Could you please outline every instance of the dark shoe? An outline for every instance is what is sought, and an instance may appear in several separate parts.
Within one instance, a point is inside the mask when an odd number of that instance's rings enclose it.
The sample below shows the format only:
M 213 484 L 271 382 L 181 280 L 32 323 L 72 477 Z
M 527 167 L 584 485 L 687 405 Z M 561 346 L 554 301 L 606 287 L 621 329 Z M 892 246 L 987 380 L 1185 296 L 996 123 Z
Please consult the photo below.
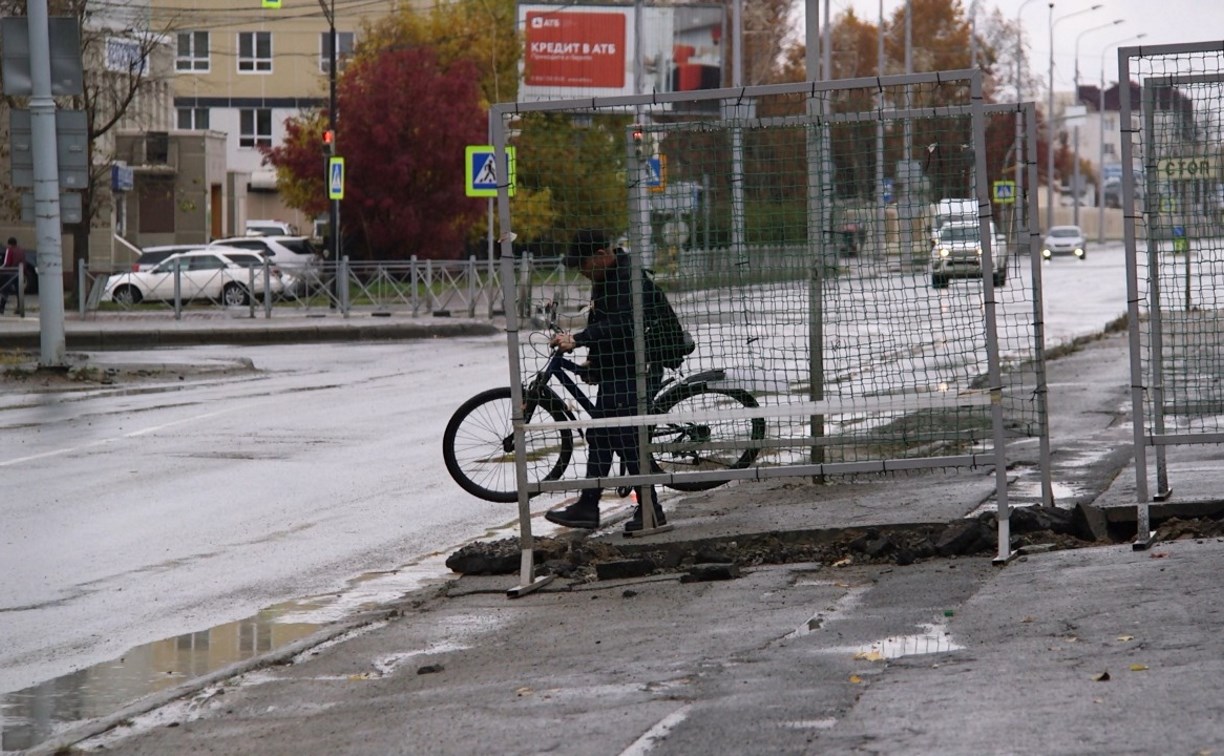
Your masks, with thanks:
M 643 527 L 642 509 L 640 505 L 635 510 L 632 519 L 625 524 L 624 533 L 631 533 L 641 531 Z M 667 524 L 667 520 L 662 507 L 656 504 L 654 511 L 655 526 L 659 527 Z
M 544 516 L 549 522 L 568 527 L 586 529 L 595 529 L 599 527 L 599 514 L 598 505 L 593 505 L 581 500 L 563 509 L 547 511 Z

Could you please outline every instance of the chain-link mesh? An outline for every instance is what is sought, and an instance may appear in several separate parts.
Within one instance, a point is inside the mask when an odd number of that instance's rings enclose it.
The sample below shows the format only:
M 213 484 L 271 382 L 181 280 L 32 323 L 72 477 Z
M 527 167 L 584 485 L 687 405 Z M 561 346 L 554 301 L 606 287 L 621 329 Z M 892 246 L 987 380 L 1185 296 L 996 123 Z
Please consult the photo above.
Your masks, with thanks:
M 1040 348 L 1033 329 L 1041 323 L 1031 263 L 1011 211 L 997 212 L 980 188 L 991 178 L 1010 178 L 1014 154 L 988 166 L 982 135 L 1012 142 L 1019 107 L 973 108 L 969 80 L 942 74 L 819 85 L 782 85 L 682 96 L 505 106 L 493 128 L 517 153 L 516 196 L 503 209 L 522 253 L 569 261 L 567 286 L 508 289 L 518 312 L 532 318 L 511 326 L 514 378 L 530 402 L 533 378 L 549 359 L 547 317 L 559 310 L 560 326 L 577 334 L 579 359 L 590 354 L 602 392 L 614 385 L 644 418 L 595 422 L 595 428 L 634 422 L 651 427 L 649 448 L 669 480 L 872 472 L 993 462 L 1000 438 L 1044 433 L 1043 405 L 1038 399 Z M 635 341 L 634 323 L 649 328 L 654 286 L 663 292 L 696 346 L 676 371 L 637 370 L 652 347 Z M 573 244 L 586 228 L 603 231 L 615 252 L 589 263 L 593 251 Z M 580 452 L 557 481 L 534 489 L 570 487 L 590 473 Z M 581 427 L 589 409 L 554 381 L 550 385 Z M 693 428 L 682 443 L 663 437 L 661 429 Z M 686 402 L 659 401 L 671 392 L 704 397 Z M 610 317 L 624 327 L 613 336 L 603 333 Z M 582 310 L 594 290 L 595 312 Z M 529 420 L 526 434 L 546 419 Z
M 1124 198 L 1133 351 L 1132 360 L 1138 461 L 1143 462 L 1142 446 L 1157 446 L 1157 485 L 1162 494 L 1170 489 L 1163 447 L 1173 444 L 1224 442 L 1224 390 L 1218 377 L 1224 372 L 1224 320 L 1219 315 L 1224 296 L 1224 237 L 1220 230 L 1224 215 L 1224 159 L 1221 148 L 1221 124 L 1224 120 L 1224 55 L 1218 43 L 1125 48 L 1119 52 L 1120 79 L 1130 84 L 1121 101 Z M 1140 501 L 1147 499 L 1145 463 L 1138 466 Z

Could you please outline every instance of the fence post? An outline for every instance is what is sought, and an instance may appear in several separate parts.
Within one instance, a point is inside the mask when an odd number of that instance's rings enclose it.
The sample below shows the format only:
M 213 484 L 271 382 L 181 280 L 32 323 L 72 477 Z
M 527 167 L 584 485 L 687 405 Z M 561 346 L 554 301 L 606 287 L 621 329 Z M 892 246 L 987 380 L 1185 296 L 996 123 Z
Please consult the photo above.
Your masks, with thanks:
M 487 277 L 482 286 L 487 293 L 487 316 L 489 320 L 493 319 L 495 311 L 495 302 L 500 290 L 500 286 L 495 285 L 498 279 L 491 251 L 487 263 Z
M 173 286 L 175 320 L 182 320 L 181 280 L 181 268 L 177 264 L 174 269 Z
M 429 301 L 428 307 L 431 315 L 437 308 L 437 303 L 434 291 L 433 270 L 433 259 L 426 259 L 425 264 L 425 279 L 426 291 Z
M 531 287 L 532 279 L 533 257 L 531 253 L 526 253 L 521 258 L 519 277 L 519 293 L 518 300 L 520 317 L 529 317 L 531 308 Z
M 271 259 L 267 256 L 261 256 L 263 269 L 264 281 L 263 308 L 264 306 L 265 319 L 270 319 L 272 314 L 272 299 L 273 295 L 271 289 Z
M 348 272 L 349 255 L 342 256 L 338 266 L 336 275 L 337 287 L 340 297 L 340 306 L 343 317 L 348 318 L 350 313 L 350 304 Z
M 78 261 L 77 277 L 78 275 L 77 287 L 78 295 L 77 299 L 79 316 L 83 319 L 85 318 L 88 301 L 86 285 L 87 287 L 88 275 L 87 262 L 84 258 Z
M 16 296 L 16 306 L 15 313 L 18 317 L 25 318 L 25 290 L 26 286 L 25 275 L 25 264 L 19 263 L 16 268 L 16 283 L 17 287 Z
M 248 301 L 249 319 L 255 319 L 255 269 L 253 265 L 248 267 Z M 267 297 L 267 280 L 265 277 L 264 296 L 266 300 Z
M 410 257 L 411 268 L 410 272 L 411 284 L 412 312 L 414 317 L 419 315 L 420 300 L 419 293 L 418 266 L 418 259 L 415 254 Z
M 469 318 L 474 318 L 476 309 L 476 283 L 475 278 L 477 274 L 477 263 L 475 255 L 468 257 L 467 269 L 465 272 L 467 280 L 468 298 L 468 305 L 467 312 Z

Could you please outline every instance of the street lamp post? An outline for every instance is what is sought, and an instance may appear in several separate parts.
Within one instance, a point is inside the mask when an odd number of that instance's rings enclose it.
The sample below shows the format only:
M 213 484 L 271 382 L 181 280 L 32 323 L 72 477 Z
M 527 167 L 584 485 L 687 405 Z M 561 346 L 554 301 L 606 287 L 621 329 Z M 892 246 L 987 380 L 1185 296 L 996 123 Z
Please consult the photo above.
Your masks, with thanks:
M 1073 126 L 1073 143 L 1074 147 L 1073 158 L 1073 179 L 1072 183 L 1073 205 L 1073 224 L 1078 226 L 1080 221 L 1080 174 L 1079 151 L 1079 125 L 1078 120 Z M 1119 18 L 1111 22 L 1093 27 L 1084 31 L 1077 35 L 1074 48 L 1075 52 L 1074 85 L 1074 94 L 1076 107 L 1080 105 L 1078 55 L 1080 39 L 1087 34 L 1124 23 L 1125 19 Z M 1099 205 L 1100 197 L 1098 192 L 1096 200 Z
M 1141 33 L 1109 44 L 1102 50 L 1100 63 L 1101 71 L 1100 77 L 1098 121 L 1099 125 L 1099 159 L 1097 177 L 1098 214 L 1098 243 L 1104 243 L 1105 208 L 1103 190 L 1104 143 L 1105 133 L 1104 120 L 1105 104 L 1105 58 L 1108 51 L 1122 44 L 1140 40 L 1146 37 L 1147 33 Z M 1119 81 L 1119 99 L 1122 95 L 1123 87 Z
M 1015 169 L 1016 201 L 1013 206 L 1013 225 L 1016 241 L 1020 241 L 1019 233 L 1027 224 L 1027 203 L 1023 201 L 1025 181 L 1024 163 L 1021 159 L 1024 135 L 1023 131 L 1022 114 L 1018 111 L 1015 116 L 1015 132 L 1013 150 Z M 1023 65 L 1024 57 L 1021 18 L 1024 8 L 1034 0 L 1024 0 L 1017 13 L 1016 34 L 1016 99 L 1018 103 L 1023 101 Z
M 335 0 L 318 0 L 329 27 L 329 95 L 328 128 L 331 134 L 330 152 L 333 157 L 338 152 L 336 131 L 337 123 L 337 38 L 335 22 Z M 330 201 L 328 226 L 332 260 L 336 267 L 335 292 L 337 299 L 334 305 L 339 306 L 340 283 L 340 202 L 337 198 Z M 324 172 L 326 186 L 330 178 L 330 166 Z
M 1049 2 L 1049 46 L 1048 69 L 1048 111 L 1046 116 L 1047 124 L 1047 174 L 1048 196 L 1046 212 L 1046 222 L 1047 230 L 1053 226 L 1053 213 L 1055 188 L 1054 181 L 1054 31 L 1057 24 L 1072 17 L 1095 11 L 1103 7 L 1103 3 L 1097 3 L 1088 8 L 1067 14 L 1057 19 L 1053 18 L 1054 2 Z

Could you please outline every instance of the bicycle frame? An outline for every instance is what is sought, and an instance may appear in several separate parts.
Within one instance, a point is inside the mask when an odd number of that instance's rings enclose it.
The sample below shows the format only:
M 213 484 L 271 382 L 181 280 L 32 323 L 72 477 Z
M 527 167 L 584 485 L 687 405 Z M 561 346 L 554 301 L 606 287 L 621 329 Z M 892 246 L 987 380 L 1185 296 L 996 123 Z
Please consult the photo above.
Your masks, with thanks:
M 594 414 L 595 405 L 570 374 L 581 376 L 586 372 L 586 368 L 565 357 L 560 350 L 554 349 L 545 365 L 524 387 L 523 392 L 525 401 L 545 388 L 554 377 L 565 390 L 586 412 L 589 416 Z M 571 420 L 577 419 L 567 406 L 566 411 Z

